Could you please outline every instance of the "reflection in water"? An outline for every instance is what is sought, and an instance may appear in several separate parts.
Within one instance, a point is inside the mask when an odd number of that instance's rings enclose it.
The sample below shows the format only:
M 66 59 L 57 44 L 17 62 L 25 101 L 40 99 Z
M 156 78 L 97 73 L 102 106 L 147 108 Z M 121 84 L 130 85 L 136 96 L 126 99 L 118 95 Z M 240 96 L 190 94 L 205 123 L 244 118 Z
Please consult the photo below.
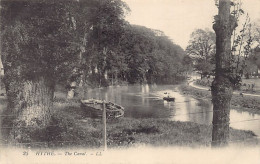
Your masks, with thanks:
M 99 89 L 90 89 L 87 94 L 87 98 L 92 98 L 103 99 L 108 101 L 112 101 L 116 103 L 125 107 L 125 117 L 142 118 L 167 118 L 174 121 L 189 121 L 201 124 L 206 124 L 210 125 L 212 122 L 213 114 L 212 109 L 213 109 L 212 105 L 185 95 L 180 94 L 177 90 L 177 86 L 171 85 L 134 85 L 130 86 L 118 86 Z M 255 114 L 255 115 L 250 114 L 247 112 L 239 112 L 235 110 L 231 110 L 230 117 L 231 127 L 238 129 L 248 130 L 252 130 L 258 135 L 260 135 L 260 121 L 244 121 L 245 120 L 260 119 L 260 115 Z M 163 96 L 164 98 L 166 91 L 169 96 L 175 97 L 175 102 L 171 102 L 163 101 Z M 243 121 L 238 123 L 236 121 Z
M 142 94 L 141 92 L 141 94 L 142 104 L 146 106 L 149 106 L 149 99 L 147 99 L 149 96 L 149 85 L 147 84 L 145 85 L 141 85 Z
M 208 106 L 199 105 L 200 102 L 192 98 L 188 98 L 187 97 L 186 102 L 181 103 L 180 107 L 176 110 L 180 110 L 180 116 L 176 116 L 172 118 L 172 120 L 187 121 L 195 122 L 201 124 L 211 124 L 212 120 L 212 108 L 208 108 Z
M 254 131 L 259 137 L 260 135 L 260 115 L 256 114 L 251 114 L 248 112 L 240 112 L 236 110 L 231 110 L 230 114 L 231 126 L 232 127 L 237 129 L 248 130 Z

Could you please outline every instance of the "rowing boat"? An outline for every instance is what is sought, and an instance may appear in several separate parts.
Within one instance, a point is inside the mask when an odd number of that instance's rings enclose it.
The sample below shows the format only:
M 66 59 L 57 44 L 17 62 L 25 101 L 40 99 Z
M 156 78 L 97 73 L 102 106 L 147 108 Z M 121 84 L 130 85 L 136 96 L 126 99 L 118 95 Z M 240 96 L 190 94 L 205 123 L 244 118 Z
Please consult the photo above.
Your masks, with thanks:
M 106 109 L 106 116 L 109 118 L 118 118 L 123 116 L 124 114 L 124 107 L 123 107 L 119 105 L 109 101 L 110 102 L 94 99 L 88 99 L 86 100 L 81 100 L 81 106 L 82 108 L 87 110 L 92 117 L 102 117 L 103 109 L 103 105 Z
M 175 101 L 175 98 L 173 97 L 168 97 L 170 96 L 166 97 L 163 97 L 163 100 L 168 101 Z

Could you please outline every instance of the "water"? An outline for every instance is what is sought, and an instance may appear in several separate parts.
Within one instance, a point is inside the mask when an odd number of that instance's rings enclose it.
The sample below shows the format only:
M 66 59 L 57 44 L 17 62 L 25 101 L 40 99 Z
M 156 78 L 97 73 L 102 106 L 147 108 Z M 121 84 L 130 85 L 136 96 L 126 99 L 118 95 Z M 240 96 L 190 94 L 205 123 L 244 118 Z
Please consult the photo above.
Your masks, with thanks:
M 201 124 L 205 124 L 209 125 L 212 123 L 213 115 L 213 109 L 212 105 L 199 100 L 197 100 L 187 95 L 183 95 L 178 92 L 176 85 L 134 85 L 130 86 L 119 86 L 104 88 L 90 89 L 87 94 L 87 98 L 103 99 L 107 101 L 111 101 L 116 103 L 125 107 L 125 117 L 138 118 L 163 118 L 168 119 L 174 121 L 189 121 Z M 260 115 L 256 114 L 252 114 L 248 112 L 241 112 L 232 109 L 230 112 L 230 126 L 236 129 L 247 130 L 253 131 L 256 135 L 260 136 Z M 163 97 L 169 95 L 176 98 L 174 102 L 167 102 L 163 100 Z

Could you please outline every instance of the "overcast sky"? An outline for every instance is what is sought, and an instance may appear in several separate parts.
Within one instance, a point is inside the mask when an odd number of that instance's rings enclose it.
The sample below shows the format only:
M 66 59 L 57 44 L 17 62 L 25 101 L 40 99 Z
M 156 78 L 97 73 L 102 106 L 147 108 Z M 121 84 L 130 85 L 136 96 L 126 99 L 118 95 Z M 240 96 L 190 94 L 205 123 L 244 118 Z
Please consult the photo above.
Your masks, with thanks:
M 190 35 L 195 29 L 200 28 L 204 29 L 207 28 L 212 29 L 213 16 L 217 14 L 217 10 L 214 0 L 123 0 L 130 6 L 131 12 L 127 15 L 126 19 L 132 24 L 142 25 L 153 29 L 157 29 L 162 31 L 168 36 L 177 44 L 178 44 L 185 49 L 188 43 Z M 248 12 L 252 20 L 260 19 L 260 0 L 243 0 L 243 9 Z

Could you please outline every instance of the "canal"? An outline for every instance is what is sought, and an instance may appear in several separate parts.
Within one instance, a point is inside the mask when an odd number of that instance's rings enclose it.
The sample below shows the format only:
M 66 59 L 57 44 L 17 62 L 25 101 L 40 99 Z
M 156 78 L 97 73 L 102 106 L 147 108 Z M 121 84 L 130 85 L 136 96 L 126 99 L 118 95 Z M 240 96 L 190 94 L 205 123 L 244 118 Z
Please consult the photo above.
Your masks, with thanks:
M 138 118 L 163 118 L 168 119 L 174 121 L 188 121 L 197 123 L 210 125 L 212 123 L 213 113 L 213 107 L 211 103 L 207 103 L 204 101 L 193 98 L 187 95 L 182 95 L 178 90 L 178 85 L 131 85 L 129 86 L 117 86 L 102 88 L 90 89 L 87 94 L 87 98 L 103 99 L 107 101 L 111 101 L 116 103 L 125 107 L 125 117 Z M 256 135 L 260 136 L 260 115 L 256 114 L 252 114 L 248 112 L 242 112 L 232 109 L 231 108 L 230 115 L 230 125 L 232 128 L 244 130 L 249 130 L 253 131 Z M 176 98 L 174 102 L 168 102 L 163 100 L 164 96 L 169 95 Z

